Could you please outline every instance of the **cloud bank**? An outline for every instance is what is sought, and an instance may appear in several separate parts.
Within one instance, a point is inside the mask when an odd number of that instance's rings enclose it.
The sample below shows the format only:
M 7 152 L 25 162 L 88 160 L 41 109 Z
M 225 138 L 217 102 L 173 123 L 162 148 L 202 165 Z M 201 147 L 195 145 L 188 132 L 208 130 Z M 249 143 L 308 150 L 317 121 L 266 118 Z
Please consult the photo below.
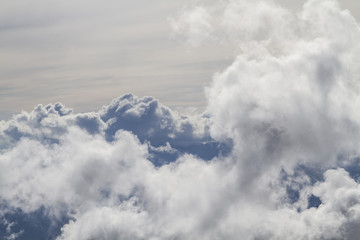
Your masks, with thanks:
M 200 5 L 186 11 L 173 21 L 176 33 L 189 44 L 196 45 L 208 41 L 232 44 L 239 53 L 233 63 L 223 71 L 215 75 L 212 85 L 207 88 L 208 106 L 203 115 L 182 116 L 150 97 L 139 98 L 131 94 L 117 98 L 97 112 L 76 114 L 61 104 L 38 106 L 30 113 L 24 112 L 0 124 L 0 195 L 1 237 L 5 239 L 28 239 L 32 236 L 43 239 L 239 239 L 308 239 L 357 239 L 360 225 L 359 146 L 360 139 L 359 90 L 359 26 L 352 16 L 334 0 L 311 0 L 305 3 L 301 12 L 294 13 L 271 1 L 228 0 L 214 5 Z

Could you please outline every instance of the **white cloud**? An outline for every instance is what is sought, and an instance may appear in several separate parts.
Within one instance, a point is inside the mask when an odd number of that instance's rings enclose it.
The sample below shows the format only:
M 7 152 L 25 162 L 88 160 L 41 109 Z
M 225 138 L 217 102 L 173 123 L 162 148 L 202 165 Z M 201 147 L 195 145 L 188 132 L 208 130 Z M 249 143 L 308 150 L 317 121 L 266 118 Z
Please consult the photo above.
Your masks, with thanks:
M 130 94 L 114 100 L 98 112 L 75 114 L 61 105 L 38 106 L 33 112 L 17 115 L 11 121 L 1 123 L 0 189 L 3 217 L 16 207 L 29 215 L 42 207 L 54 216 L 66 214 L 71 220 L 61 226 L 60 239 L 236 239 L 240 236 L 244 239 L 357 239 L 360 219 L 359 183 L 350 169 L 358 164 L 360 123 L 358 90 L 360 73 L 356 65 L 359 60 L 359 27 L 348 12 L 340 10 L 335 1 L 307 1 L 301 13 L 295 14 L 269 1 L 234 1 L 208 7 L 197 8 L 180 16 L 181 31 L 195 35 L 195 42 L 200 44 L 207 37 L 225 35 L 225 41 L 239 42 L 240 52 L 231 66 L 215 76 L 213 84 L 208 88 L 208 102 L 207 115 L 189 117 L 181 116 L 150 97 L 138 98 Z M 219 150 L 209 160 L 194 151 L 205 143 L 204 152 Z M 229 154 L 221 154 L 219 142 L 233 143 Z M 150 162 L 152 154 L 172 159 L 166 162 Z M 317 198 L 318 204 L 311 203 L 310 198 Z
M 208 95 L 209 103 L 208 110 L 214 114 L 214 126 L 211 130 L 214 137 L 231 136 L 234 140 L 239 152 L 246 152 L 250 161 L 254 164 L 256 158 L 263 166 L 263 158 L 272 159 L 284 164 L 302 161 L 316 161 L 333 163 L 339 155 L 347 152 L 356 151 L 358 139 L 359 114 L 356 110 L 359 106 L 356 89 L 359 73 L 353 62 L 358 62 L 359 50 L 356 43 L 360 38 L 357 25 L 347 13 L 336 9 L 332 3 L 324 2 L 310 1 L 305 7 L 297 22 L 298 26 L 309 24 L 295 42 L 283 35 L 280 42 L 291 42 L 292 50 L 279 55 L 267 50 L 260 55 L 254 56 L 250 49 L 246 52 L 241 53 L 230 67 L 216 76 L 212 87 L 208 89 Z M 267 43 L 253 39 L 257 46 L 267 48 Z M 330 30 L 330 26 L 336 29 L 345 29 L 340 36 L 338 31 Z M 259 157 L 259 148 L 266 150 L 261 152 L 265 156 Z
M 177 20 L 171 19 L 171 24 L 174 31 L 174 37 L 180 37 L 184 38 L 185 42 L 190 45 L 194 46 L 198 46 L 203 43 L 204 40 L 207 40 L 212 37 L 212 34 L 214 30 L 210 22 L 211 16 L 205 8 L 200 6 L 197 6 L 194 8 L 184 12 Z M 190 38 L 186 37 L 190 35 Z
M 8 203 L 10 207 L 18 207 L 27 212 L 33 211 L 43 206 L 56 210 L 62 204 L 77 208 L 81 205 L 92 204 L 103 201 L 115 201 L 118 195 L 129 195 L 136 183 L 151 167 L 151 163 L 146 160 L 146 147 L 140 145 L 132 135 L 126 132 L 118 132 L 115 143 L 108 143 L 103 138 L 87 134 L 75 128 L 60 138 L 60 143 L 52 146 L 42 144 L 36 140 L 22 139 L 15 147 L 1 155 L 2 183 L 1 193 L 2 199 Z

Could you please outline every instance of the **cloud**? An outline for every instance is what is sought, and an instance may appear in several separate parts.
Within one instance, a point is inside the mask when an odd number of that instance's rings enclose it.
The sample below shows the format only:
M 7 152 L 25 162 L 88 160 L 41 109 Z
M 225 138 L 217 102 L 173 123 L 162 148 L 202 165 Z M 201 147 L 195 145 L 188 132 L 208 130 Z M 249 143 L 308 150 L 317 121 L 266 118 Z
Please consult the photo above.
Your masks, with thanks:
M 179 141 L 192 141 L 204 138 L 203 135 L 209 139 L 210 137 L 206 131 L 207 124 L 205 118 L 198 119 L 198 121 L 191 121 L 192 119 L 184 116 L 180 116 L 165 106 L 161 104 L 155 99 L 151 97 L 145 97 L 140 99 L 130 93 L 119 98 L 113 100 L 111 104 L 103 107 L 102 111 L 100 114 L 103 121 L 107 123 L 106 138 L 111 141 L 114 135 L 119 128 L 131 131 L 138 136 L 141 141 L 147 140 L 151 142 L 153 145 L 158 146 L 164 143 L 164 141 L 172 142 Z
M 151 97 L 138 98 L 132 94 L 127 94 L 112 101 L 109 105 L 105 105 L 99 112 L 77 113 L 77 115 L 60 103 L 45 105 L 47 106 L 39 105 L 30 113 L 24 112 L 16 115 L 10 120 L 2 123 L 0 135 L 0 149 L 6 149 L 15 144 L 22 138 L 36 139 L 43 143 L 57 143 L 62 136 L 68 132 L 70 127 L 78 127 L 93 135 L 101 135 L 105 137 L 106 141 L 114 141 L 116 133 L 119 129 L 127 130 L 135 134 L 142 143 L 148 143 L 150 149 L 154 156 L 154 161 L 159 161 L 159 164 L 166 159 L 156 156 L 168 152 L 171 156 L 167 157 L 174 159 L 183 153 L 192 153 L 200 156 L 208 160 L 219 154 L 221 152 L 225 153 L 230 150 L 223 144 L 214 141 L 211 137 L 209 131 L 209 124 L 210 120 L 208 116 L 193 115 L 189 116 L 181 115 L 158 102 L 158 100 Z M 165 146 L 171 146 L 167 149 Z
M 259 41 L 265 44 L 275 47 L 281 37 L 293 37 L 298 28 L 296 21 L 296 17 L 287 10 L 283 8 L 273 1 L 267 1 L 257 0 L 253 1 L 243 0 L 237 1 L 219 1 L 215 4 L 209 4 L 205 1 L 192 8 L 184 10 L 178 18 L 172 19 L 172 28 L 174 32 L 174 36 L 192 46 L 197 46 L 202 43 L 216 42 L 221 44 L 232 45 L 236 48 L 249 53 L 249 47 L 253 47 L 252 52 L 256 52 L 260 53 L 253 44 L 254 41 Z M 279 51 L 283 50 L 284 46 L 277 46 Z
M 179 29 L 187 34 L 194 34 L 200 45 L 210 33 L 218 40 L 236 44 L 239 53 L 233 63 L 223 71 L 215 75 L 212 85 L 207 89 L 208 107 L 203 115 L 182 116 L 151 97 L 139 98 L 131 94 L 117 98 L 97 112 L 77 114 L 59 104 L 37 107 L 30 113 L 24 112 L 1 124 L 0 193 L 2 228 L 8 229 L 3 237 L 26 238 L 27 230 L 13 228 L 19 220 L 13 217 L 18 213 L 27 216 L 40 216 L 54 223 L 56 229 L 51 233 L 54 239 L 236 239 L 240 236 L 245 239 L 357 239 L 360 219 L 359 189 L 359 128 L 360 124 L 358 88 L 359 71 L 356 65 L 359 60 L 359 27 L 349 13 L 340 9 L 336 1 L 308 1 L 301 12 L 294 13 L 271 1 L 246 1 L 234 0 L 211 6 L 196 7 L 180 16 L 180 26 L 185 21 L 185 27 Z M 188 29 L 200 27 L 200 31 Z
M 210 22 L 211 17 L 207 10 L 201 6 L 197 6 L 187 11 L 183 12 L 179 19 L 171 19 L 171 25 L 174 31 L 174 37 L 180 37 L 184 38 L 185 42 L 190 45 L 195 46 L 199 46 L 204 40 L 208 40 L 212 35 L 214 29 Z M 191 38 L 187 38 L 188 35 L 191 35 Z
M 100 117 L 107 125 L 105 132 L 105 136 L 108 141 L 112 141 L 114 135 L 118 129 L 122 129 L 130 131 L 136 135 L 142 143 L 146 142 L 155 147 L 150 147 L 150 151 L 161 158 L 153 159 L 159 163 L 166 160 L 159 156 L 163 153 L 168 153 L 168 158 L 174 159 L 184 152 L 195 154 L 205 159 L 209 160 L 220 153 L 226 154 L 229 150 L 229 146 L 213 140 L 210 135 L 209 130 L 210 119 L 206 116 L 196 116 L 198 115 L 187 116 L 181 115 L 160 103 L 155 99 L 151 97 L 145 97 L 140 99 L 130 93 L 119 98 L 115 99 L 108 105 L 104 106 L 100 113 Z M 164 146 L 170 146 L 170 148 L 164 148 Z
M 2 188 L 0 192 L 4 220 L 22 218 L 27 219 L 29 215 L 38 220 L 31 222 L 20 222 L 11 234 L 15 234 L 18 229 L 23 231 L 19 239 L 28 238 L 38 231 L 36 224 L 42 225 L 41 221 L 51 221 L 55 225 L 49 233 L 40 236 L 48 238 L 58 232 L 61 226 L 71 219 L 82 207 L 89 211 L 100 202 L 106 207 L 111 208 L 131 197 L 143 188 L 145 176 L 155 170 L 155 166 L 160 166 L 174 161 L 183 154 L 190 153 L 203 156 L 207 161 L 221 153 L 223 147 L 227 152 L 226 145 L 215 141 L 209 135 L 209 118 L 204 116 L 182 116 L 159 103 L 156 99 L 148 97 L 140 99 L 133 95 L 128 94 L 113 101 L 98 112 L 81 113 L 76 114 L 59 103 L 44 106 L 39 105 L 30 113 L 24 112 L 14 116 L 11 120 L 1 122 L 1 153 L 0 160 L 2 172 L 1 176 Z

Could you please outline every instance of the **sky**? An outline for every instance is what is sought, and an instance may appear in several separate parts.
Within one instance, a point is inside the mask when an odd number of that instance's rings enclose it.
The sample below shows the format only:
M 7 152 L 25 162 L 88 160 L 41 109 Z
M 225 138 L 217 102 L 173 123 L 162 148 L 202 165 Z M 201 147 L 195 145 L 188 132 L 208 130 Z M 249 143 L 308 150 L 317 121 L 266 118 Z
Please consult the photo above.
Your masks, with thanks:
M 97 0 L 85 1 L 54 1 L 33 0 L 29 1 L 12 0 L 0 2 L 0 50 L 2 58 L 0 66 L 0 119 L 9 119 L 12 114 L 23 110 L 30 111 L 39 103 L 45 104 L 60 102 L 78 112 L 93 111 L 117 97 L 130 92 L 140 96 L 154 96 L 169 106 L 179 109 L 196 108 L 201 111 L 205 109 L 206 103 L 204 88 L 210 84 L 214 73 L 221 71 L 229 65 L 237 55 L 237 51 L 233 44 L 216 44 L 212 42 L 196 45 L 184 43 L 173 31 L 172 20 L 180 14 L 182 10 L 198 4 L 210 4 L 215 0 L 198 1 L 190 0 L 174 1 L 156 0 L 151 2 L 143 0 L 131 1 L 127 0 L 102 2 Z M 359 20 L 360 12 L 360 3 L 352 0 L 341 0 L 342 7 L 349 9 Z M 304 0 L 282 0 L 278 2 L 295 11 L 301 10 Z
M 246 240 L 309 239 L 338 239 L 357 240 L 360 233 L 360 70 L 360 47 L 359 4 L 354 1 L 319 0 L 297 1 L 246 0 L 198 1 L 99 1 L 34 1 L 2 1 L 0 9 L 1 92 L 0 149 L 0 238 L 8 240 L 88 240 L 92 239 L 117 240 L 231 240 L 241 238 Z
M 206 103 L 203 91 L 204 86 L 210 81 L 213 74 L 225 67 L 233 59 L 232 49 L 225 47 L 210 47 L 190 48 L 172 37 L 171 18 L 176 17 L 183 7 L 192 4 L 192 1 L 172 1 L 156 0 L 151 2 L 142 0 L 131 1 L 127 0 L 102 2 L 97 0 L 85 1 L 47 1 L 37 0 L 25 1 L 1 1 L 0 49 L 2 57 L 0 82 L 1 96 L 0 114 L 5 117 L 14 112 L 33 109 L 34 105 L 61 102 L 74 108 L 79 112 L 97 109 L 105 103 L 123 94 L 131 92 L 141 96 L 154 96 L 174 107 L 204 107 Z

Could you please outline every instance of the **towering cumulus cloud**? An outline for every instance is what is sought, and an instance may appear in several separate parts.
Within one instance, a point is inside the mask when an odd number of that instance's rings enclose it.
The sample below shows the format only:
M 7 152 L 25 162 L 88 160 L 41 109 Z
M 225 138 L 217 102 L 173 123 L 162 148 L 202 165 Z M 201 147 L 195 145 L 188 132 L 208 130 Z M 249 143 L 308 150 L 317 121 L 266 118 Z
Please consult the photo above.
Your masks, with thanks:
M 232 44 L 239 54 L 232 64 L 214 77 L 211 86 L 207 88 L 208 105 L 204 115 L 184 116 L 171 110 L 151 97 L 139 98 L 130 94 L 117 98 L 97 112 L 76 114 L 61 104 L 38 106 L 30 113 L 24 112 L 0 123 L 0 234 L 2 239 L 56 239 L 60 240 L 99 239 L 205 239 L 357 239 L 360 234 L 360 187 L 358 179 L 360 175 L 360 67 L 360 33 L 358 24 L 347 10 L 342 10 L 335 0 L 311 0 L 305 3 L 301 12 L 295 13 L 283 8 L 275 2 L 256 0 L 229 0 L 213 5 L 200 5 L 188 10 L 172 21 L 177 35 L 190 44 L 197 45 L 207 41 Z

